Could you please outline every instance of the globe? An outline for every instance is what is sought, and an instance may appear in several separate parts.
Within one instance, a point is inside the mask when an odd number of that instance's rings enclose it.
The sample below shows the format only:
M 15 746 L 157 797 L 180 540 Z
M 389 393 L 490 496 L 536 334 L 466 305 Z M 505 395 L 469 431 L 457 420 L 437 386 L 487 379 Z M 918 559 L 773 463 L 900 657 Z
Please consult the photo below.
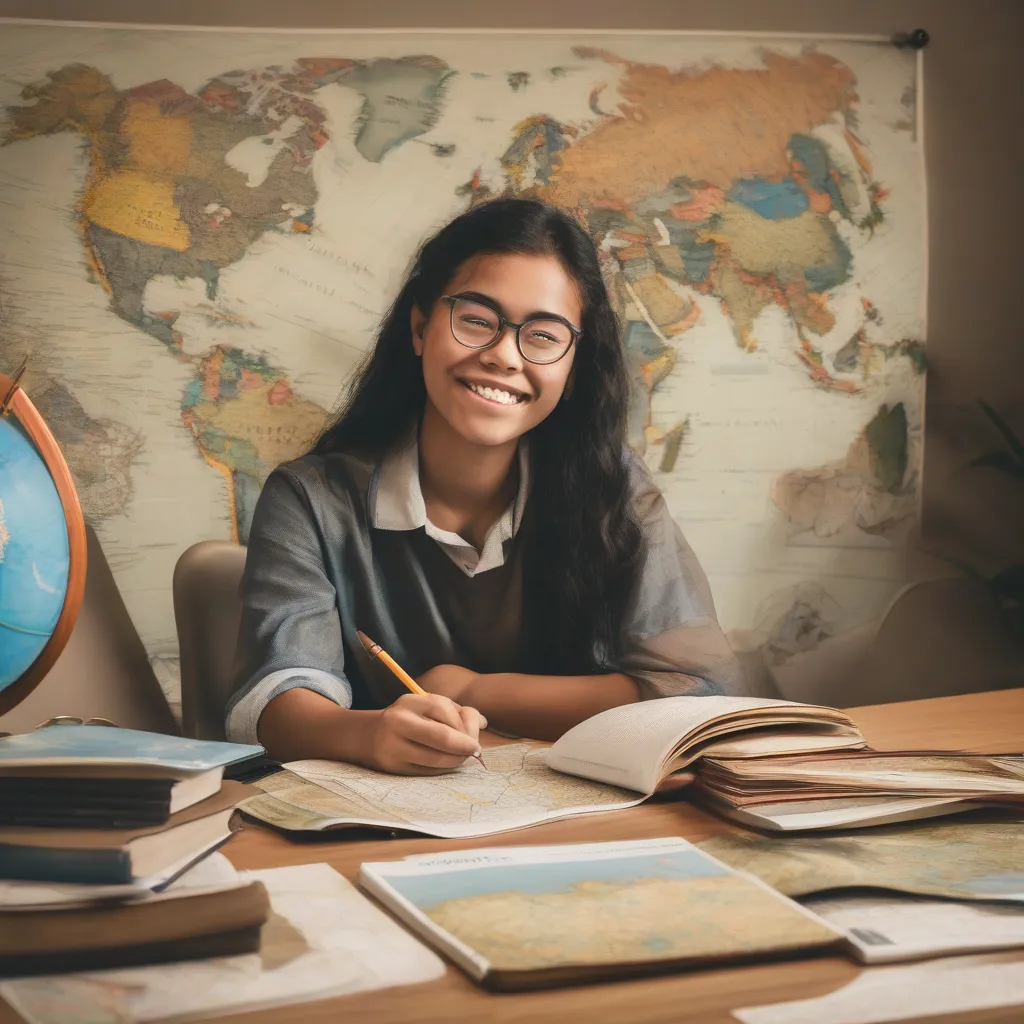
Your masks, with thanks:
M 69 471 L 49 430 L 16 381 L 0 375 L 0 530 L 0 714 L 19 702 L 43 677 L 64 646 L 80 606 L 84 584 L 84 524 Z

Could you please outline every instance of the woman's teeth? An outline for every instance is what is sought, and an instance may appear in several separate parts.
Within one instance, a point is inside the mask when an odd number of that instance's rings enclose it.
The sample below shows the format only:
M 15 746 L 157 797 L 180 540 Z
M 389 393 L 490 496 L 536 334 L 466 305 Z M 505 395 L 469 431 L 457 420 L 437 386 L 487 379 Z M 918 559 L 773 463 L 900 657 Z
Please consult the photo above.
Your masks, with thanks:
M 464 382 L 466 387 L 475 393 L 492 401 L 506 405 L 513 405 L 518 404 L 523 400 L 521 396 L 514 395 L 506 391 L 481 386 L 468 382 Z

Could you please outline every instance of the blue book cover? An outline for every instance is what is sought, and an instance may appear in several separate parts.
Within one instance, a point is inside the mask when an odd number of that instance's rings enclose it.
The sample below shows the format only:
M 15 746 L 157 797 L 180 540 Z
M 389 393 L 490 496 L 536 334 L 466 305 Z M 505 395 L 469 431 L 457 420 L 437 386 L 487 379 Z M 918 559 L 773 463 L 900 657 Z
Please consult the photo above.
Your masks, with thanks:
M 262 746 L 195 739 L 108 726 L 63 724 L 49 726 L 32 732 L 0 738 L 0 773 L 5 768 L 89 764 L 158 766 L 177 771 L 198 772 L 229 765 L 264 754 Z

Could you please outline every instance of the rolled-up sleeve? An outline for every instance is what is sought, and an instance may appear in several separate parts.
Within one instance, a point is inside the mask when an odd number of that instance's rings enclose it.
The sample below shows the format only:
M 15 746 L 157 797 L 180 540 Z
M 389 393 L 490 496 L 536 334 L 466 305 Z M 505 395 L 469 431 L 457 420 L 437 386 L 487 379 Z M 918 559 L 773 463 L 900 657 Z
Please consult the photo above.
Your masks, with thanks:
M 663 496 L 652 480 L 643 463 L 633 456 L 631 474 L 636 510 L 643 536 L 644 552 L 639 577 L 624 625 L 623 650 L 614 667 L 637 681 L 643 699 L 682 695 L 737 694 L 743 692 L 743 673 L 717 620 L 709 583 L 694 553 L 670 513 Z
M 286 467 L 275 471 L 267 480 L 255 509 L 240 592 L 242 613 L 236 661 L 235 690 L 226 709 L 225 729 L 228 740 L 256 744 L 259 716 L 270 701 L 286 690 L 298 687 L 314 690 L 343 707 L 352 706 L 352 688 L 344 673 L 344 657 L 336 591 L 325 570 L 320 537 L 304 488 Z

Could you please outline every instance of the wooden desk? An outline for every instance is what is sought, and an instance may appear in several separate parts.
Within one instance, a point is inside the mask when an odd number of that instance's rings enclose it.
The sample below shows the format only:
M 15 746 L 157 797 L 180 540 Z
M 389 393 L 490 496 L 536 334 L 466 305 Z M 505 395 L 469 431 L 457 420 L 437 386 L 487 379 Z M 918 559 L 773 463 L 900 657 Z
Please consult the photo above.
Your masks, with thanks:
M 483 991 L 454 966 L 436 982 L 243 1015 L 232 1020 L 263 1024 L 286 1019 L 291 1024 L 334 1024 L 341 1019 L 385 1024 L 471 1022 L 475 1024 L 578 1021 L 582 1024 L 661 1022 L 705 1024 L 736 1024 L 730 1009 L 822 995 L 850 981 L 861 969 L 840 958 L 818 958 L 800 961 L 721 969 L 533 993 L 491 994 Z M 399 859 L 409 854 L 473 847 L 682 836 L 694 842 L 735 828 L 683 802 L 652 802 L 623 811 L 579 817 L 497 836 L 463 840 L 410 839 L 351 842 L 339 841 L 294 842 L 250 823 L 224 850 L 238 868 L 260 868 L 325 861 L 354 882 L 362 861 Z M 956 748 L 1005 753 L 1024 751 L 1024 688 L 853 709 L 850 713 L 872 745 L 881 749 Z
M 735 1024 L 730 1009 L 824 995 L 853 979 L 861 969 L 846 960 L 832 957 L 685 973 L 669 976 L 532 993 L 491 994 L 481 990 L 453 965 L 437 982 L 279 1008 L 220 1019 L 253 1024 L 287 1021 L 291 1024 L 335 1024 L 339 1021 L 367 1021 L 376 1024 L 449 1024 L 453 1022 L 532 1024 L 551 1021 L 590 1024 L 637 1024 L 644 1021 L 682 1024 Z M 224 850 L 240 870 L 325 862 L 355 882 L 361 861 L 400 859 L 408 854 L 493 845 L 534 844 L 680 836 L 695 842 L 736 828 L 681 801 L 654 802 L 623 811 L 580 817 L 494 837 L 465 840 L 410 839 L 365 841 L 317 840 L 294 842 L 251 822 Z M 971 749 L 1002 754 L 1024 750 L 1024 688 L 853 709 L 850 713 L 872 745 L 882 749 L 930 748 Z M 997 1013 L 928 1019 L 930 1022 L 1021 1020 L 1021 1010 L 1013 1010 L 1010 1017 Z M 13 1013 L 0 1011 L 0 1021 L 15 1020 Z

